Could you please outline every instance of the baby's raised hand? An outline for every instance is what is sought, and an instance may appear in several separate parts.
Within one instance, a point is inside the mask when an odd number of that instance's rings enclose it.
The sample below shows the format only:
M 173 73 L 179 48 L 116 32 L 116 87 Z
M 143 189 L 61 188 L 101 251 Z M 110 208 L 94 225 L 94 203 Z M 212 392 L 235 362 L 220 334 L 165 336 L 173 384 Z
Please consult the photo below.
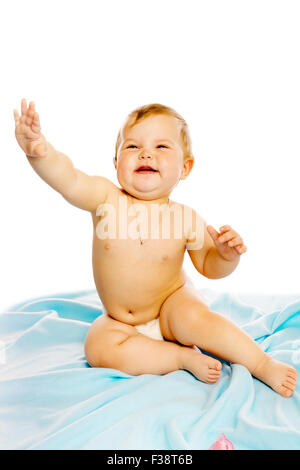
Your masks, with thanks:
M 235 259 L 243 253 L 247 251 L 247 248 L 244 244 L 242 239 L 239 234 L 228 225 L 220 226 L 220 235 L 213 227 L 209 225 L 207 229 L 214 242 L 216 247 L 223 258 L 229 261 L 231 261 Z
M 26 155 L 36 157 L 45 157 L 47 154 L 47 142 L 45 138 L 41 133 L 41 127 L 38 113 L 35 110 L 35 106 L 34 102 L 30 102 L 28 108 L 27 106 L 26 99 L 21 99 L 21 116 L 19 115 L 17 110 L 14 108 L 15 130 L 15 135 L 18 143 Z

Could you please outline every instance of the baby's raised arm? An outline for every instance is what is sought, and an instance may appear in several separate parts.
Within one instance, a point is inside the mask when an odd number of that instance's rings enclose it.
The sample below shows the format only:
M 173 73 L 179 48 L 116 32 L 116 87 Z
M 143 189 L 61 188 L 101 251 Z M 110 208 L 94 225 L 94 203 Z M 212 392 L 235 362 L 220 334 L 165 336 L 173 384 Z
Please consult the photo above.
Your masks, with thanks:
M 30 102 L 28 107 L 25 99 L 21 99 L 21 117 L 16 109 L 14 109 L 15 129 L 15 134 L 18 144 L 25 153 L 28 160 L 31 166 L 42 179 L 65 198 L 69 202 L 75 206 L 88 211 L 94 211 L 98 205 L 104 202 L 107 196 L 109 189 L 114 185 L 109 180 L 101 176 L 90 176 L 75 168 L 69 157 L 58 151 L 49 143 L 41 132 L 41 128 L 39 116 L 35 110 L 35 106 L 34 102 Z

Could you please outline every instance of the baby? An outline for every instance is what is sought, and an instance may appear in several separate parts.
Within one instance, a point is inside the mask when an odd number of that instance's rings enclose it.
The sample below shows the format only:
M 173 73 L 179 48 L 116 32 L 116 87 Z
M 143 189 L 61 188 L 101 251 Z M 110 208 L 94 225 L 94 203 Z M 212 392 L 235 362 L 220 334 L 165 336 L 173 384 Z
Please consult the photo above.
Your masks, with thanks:
M 21 116 L 14 110 L 16 139 L 36 173 L 71 204 L 91 213 L 94 228 L 93 249 L 93 271 L 96 288 L 105 310 L 92 324 L 85 341 L 85 355 L 90 366 L 114 368 L 129 374 L 164 374 L 180 369 L 189 370 L 198 380 L 212 384 L 220 378 L 222 365 L 220 361 L 199 351 L 197 346 L 211 354 L 227 361 L 243 365 L 256 377 L 284 397 L 291 397 L 296 386 L 297 371 L 292 367 L 269 356 L 244 332 L 226 317 L 210 309 L 205 300 L 188 280 L 182 267 L 186 249 L 198 273 L 210 279 L 226 277 L 237 267 L 240 257 L 246 250 L 243 239 L 230 225 L 224 225 L 218 231 L 208 225 L 194 209 L 169 199 L 172 189 L 191 172 L 194 162 L 188 128 L 184 119 L 174 109 L 158 104 L 143 106 L 129 114 L 119 132 L 113 161 L 121 188 L 102 176 L 90 176 L 75 168 L 67 156 L 55 150 L 41 132 L 40 120 L 34 102 L 21 102 Z

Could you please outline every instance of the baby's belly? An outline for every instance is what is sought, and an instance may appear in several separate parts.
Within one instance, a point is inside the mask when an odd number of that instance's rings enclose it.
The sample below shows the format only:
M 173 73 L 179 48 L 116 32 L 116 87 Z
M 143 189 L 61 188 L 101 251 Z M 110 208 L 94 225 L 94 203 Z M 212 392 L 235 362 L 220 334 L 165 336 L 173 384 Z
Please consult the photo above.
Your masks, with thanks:
M 145 283 L 141 282 L 144 273 L 135 272 L 139 275 L 139 279 L 128 275 L 125 280 L 121 275 L 117 280 L 114 276 L 113 279 L 109 274 L 97 271 L 99 272 L 94 274 L 96 288 L 102 303 L 107 313 L 113 318 L 119 321 L 133 325 L 145 323 L 158 317 L 162 304 L 166 298 L 185 283 L 186 279 L 184 271 L 181 274 L 166 282 L 162 278 L 161 282 L 158 282 L 159 275 L 157 272 L 157 277 L 153 283 L 149 283 L 149 278 L 143 277 Z
M 151 252 L 151 257 L 147 250 L 135 251 L 130 257 L 130 250 L 114 252 L 116 248 L 110 246 L 112 253 L 106 253 L 94 246 L 93 255 L 93 271 L 96 288 L 102 303 L 107 313 L 116 320 L 132 325 L 136 325 L 150 321 L 158 317 L 162 304 L 166 298 L 185 283 L 186 275 L 182 268 L 184 249 L 177 252 L 175 258 L 172 258 L 172 251 Z

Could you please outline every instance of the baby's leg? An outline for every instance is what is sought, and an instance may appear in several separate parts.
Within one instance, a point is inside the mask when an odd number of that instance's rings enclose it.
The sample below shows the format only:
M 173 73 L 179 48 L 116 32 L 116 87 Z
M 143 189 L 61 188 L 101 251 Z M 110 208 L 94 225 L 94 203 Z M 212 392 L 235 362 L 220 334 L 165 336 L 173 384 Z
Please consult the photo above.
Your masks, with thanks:
M 160 313 L 161 330 L 164 337 L 171 340 L 175 340 L 184 345 L 196 345 L 210 353 L 231 362 L 244 365 L 254 376 L 267 384 L 280 394 L 287 397 L 291 396 L 296 386 L 297 372 L 293 367 L 271 358 L 242 330 L 232 322 L 218 313 L 211 311 L 199 294 L 194 289 L 183 286 L 166 299 L 162 306 Z
M 85 353 L 87 360 L 92 367 L 105 367 L 117 369 L 132 375 L 147 374 L 165 374 L 183 368 L 190 370 L 198 379 L 210 383 L 214 383 L 220 376 L 221 363 L 217 360 L 203 355 L 197 350 L 193 348 L 179 345 L 169 341 L 156 340 L 148 337 L 138 332 L 135 327 L 115 320 L 107 315 L 102 315 L 95 320 L 91 326 L 85 341 Z

